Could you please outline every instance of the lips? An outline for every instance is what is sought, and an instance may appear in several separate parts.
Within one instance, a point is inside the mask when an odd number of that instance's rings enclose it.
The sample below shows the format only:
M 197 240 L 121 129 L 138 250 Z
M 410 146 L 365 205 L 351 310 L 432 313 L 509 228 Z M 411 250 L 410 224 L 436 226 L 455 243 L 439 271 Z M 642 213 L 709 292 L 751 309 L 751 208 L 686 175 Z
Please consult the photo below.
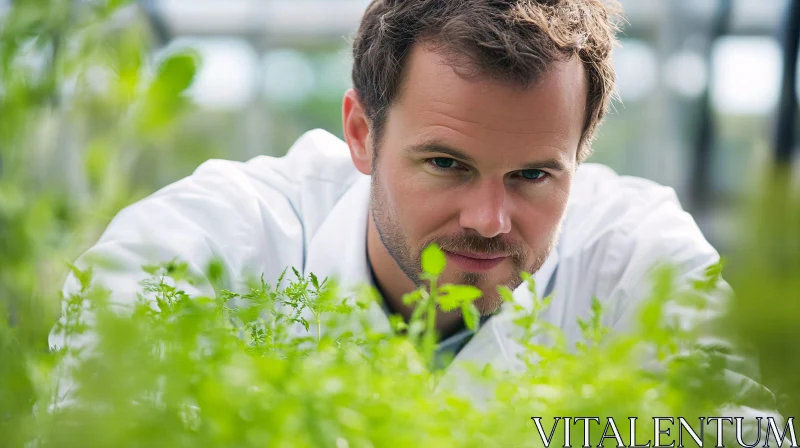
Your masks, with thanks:
M 488 271 L 502 263 L 508 256 L 497 256 L 482 254 L 460 253 L 455 253 L 447 251 L 444 251 L 448 260 L 454 263 L 464 270 L 471 272 L 484 272 Z

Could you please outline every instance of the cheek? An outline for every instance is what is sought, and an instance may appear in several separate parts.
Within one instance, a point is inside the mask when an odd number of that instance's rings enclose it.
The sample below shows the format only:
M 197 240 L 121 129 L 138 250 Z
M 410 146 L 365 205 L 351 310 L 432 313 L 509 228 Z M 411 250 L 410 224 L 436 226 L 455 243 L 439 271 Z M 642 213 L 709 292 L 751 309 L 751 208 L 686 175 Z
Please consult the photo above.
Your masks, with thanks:
M 548 245 L 556 232 L 565 212 L 569 192 L 560 191 L 534 201 L 527 202 L 517 209 L 521 212 L 518 215 L 517 226 L 523 239 L 533 248 L 542 249 Z
M 438 189 L 431 185 L 429 177 L 403 170 L 396 170 L 383 176 L 382 187 L 386 193 L 384 198 L 393 214 L 395 219 L 402 227 L 407 237 L 415 241 L 429 238 L 433 236 L 444 227 L 452 213 L 455 201 Z

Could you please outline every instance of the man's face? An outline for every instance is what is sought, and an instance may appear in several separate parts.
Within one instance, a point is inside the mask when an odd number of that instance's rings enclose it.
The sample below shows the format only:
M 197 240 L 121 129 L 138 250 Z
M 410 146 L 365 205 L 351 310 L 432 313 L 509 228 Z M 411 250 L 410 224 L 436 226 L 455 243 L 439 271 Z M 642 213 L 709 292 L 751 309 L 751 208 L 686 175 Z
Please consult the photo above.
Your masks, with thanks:
M 475 303 L 483 314 L 494 312 L 501 303 L 496 290 L 499 284 L 513 289 L 521 284 L 520 271 L 534 272 L 539 269 L 555 243 L 570 192 L 584 117 L 586 88 L 582 64 L 576 59 L 562 63 L 555 63 L 539 84 L 529 89 L 484 79 L 467 79 L 458 75 L 442 56 L 418 45 L 409 57 L 407 74 L 401 94 L 390 110 L 372 171 L 371 212 L 382 242 L 399 267 L 415 282 L 419 283 L 421 251 L 430 243 L 438 243 L 447 256 L 447 265 L 440 282 L 470 284 L 480 288 L 485 296 Z

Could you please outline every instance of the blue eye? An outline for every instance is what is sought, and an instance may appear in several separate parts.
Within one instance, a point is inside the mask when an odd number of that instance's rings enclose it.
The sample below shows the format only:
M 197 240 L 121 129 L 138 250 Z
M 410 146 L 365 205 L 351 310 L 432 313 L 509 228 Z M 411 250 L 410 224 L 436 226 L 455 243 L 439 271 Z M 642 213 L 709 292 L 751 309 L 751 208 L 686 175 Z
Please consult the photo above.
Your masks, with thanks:
M 527 180 L 539 180 L 545 176 L 546 174 L 544 171 L 536 169 L 529 169 L 525 170 L 522 170 L 520 173 L 523 178 Z

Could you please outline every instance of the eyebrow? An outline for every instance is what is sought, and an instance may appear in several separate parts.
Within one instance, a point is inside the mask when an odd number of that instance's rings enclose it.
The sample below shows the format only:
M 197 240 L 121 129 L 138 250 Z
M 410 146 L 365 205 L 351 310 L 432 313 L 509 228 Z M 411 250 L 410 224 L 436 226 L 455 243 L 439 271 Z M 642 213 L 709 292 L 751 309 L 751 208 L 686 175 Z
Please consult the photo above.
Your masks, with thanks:
M 446 154 L 454 158 L 472 165 L 476 164 L 475 159 L 464 152 L 458 149 L 439 142 L 430 142 L 410 146 L 405 151 L 410 154 L 424 154 L 437 153 Z M 548 159 L 540 161 L 524 163 L 519 170 L 540 169 L 546 168 L 556 171 L 564 171 L 567 169 L 562 162 L 556 159 Z

